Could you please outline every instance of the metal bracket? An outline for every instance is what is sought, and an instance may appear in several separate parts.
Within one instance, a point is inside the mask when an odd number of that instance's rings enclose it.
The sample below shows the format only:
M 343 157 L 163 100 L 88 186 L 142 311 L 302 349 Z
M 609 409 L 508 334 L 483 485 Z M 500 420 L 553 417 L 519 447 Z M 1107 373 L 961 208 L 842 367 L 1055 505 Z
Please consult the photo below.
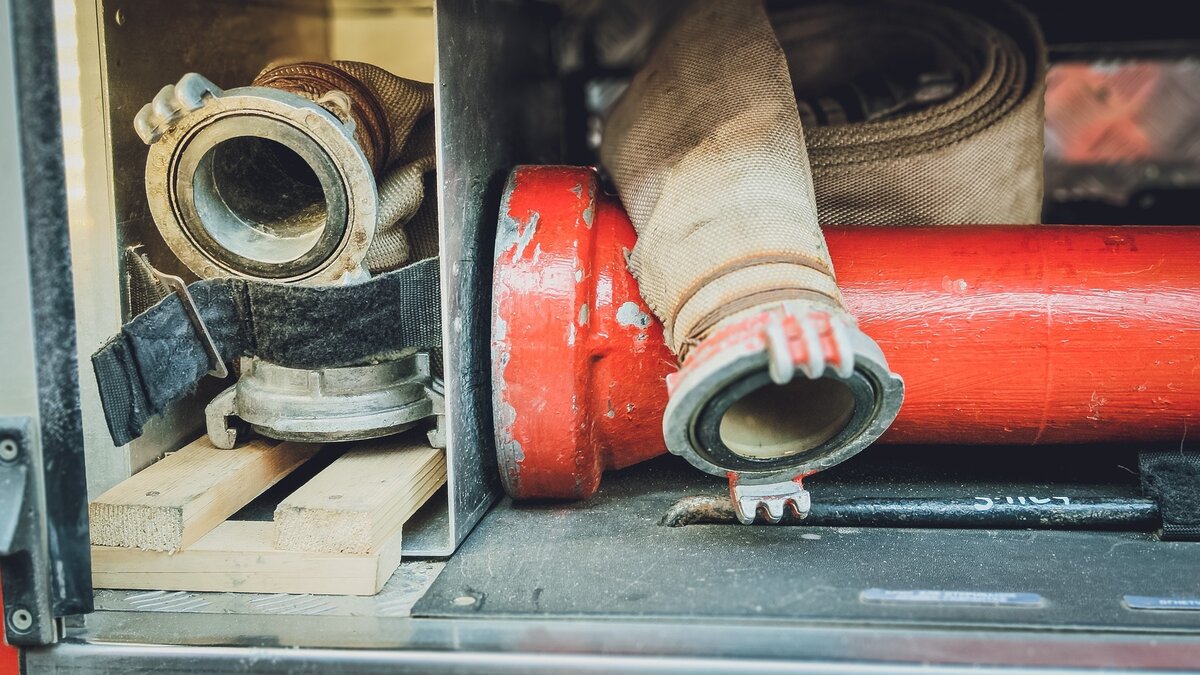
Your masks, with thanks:
M 229 374 L 228 368 L 225 363 L 187 288 L 186 283 L 180 277 L 162 272 L 150 266 L 150 270 L 159 281 L 176 294 L 186 314 L 210 361 L 210 367 L 209 374 L 219 378 L 226 378 Z
M 0 421 L 0 580 L 3 584 L 3 621 L 8 644 L 26 646 L 50 644 L 56 641 L 59 634 L 59 626 L 53 614 L 50 586 L 51 575 L 48 554 L 44 488 L 41 467 L 41 454 L 38 447 L 32 419 L 25 417 L 2 417 Z

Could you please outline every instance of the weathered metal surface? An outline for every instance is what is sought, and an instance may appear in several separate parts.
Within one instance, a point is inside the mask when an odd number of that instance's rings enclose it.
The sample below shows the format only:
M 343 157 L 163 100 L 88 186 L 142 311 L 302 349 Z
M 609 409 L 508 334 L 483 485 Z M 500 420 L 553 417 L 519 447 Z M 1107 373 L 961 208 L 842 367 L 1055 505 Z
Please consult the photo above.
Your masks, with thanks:
M 7 207 L 7 223 L 0 230 L 0 368 L 5 375 L 0 391 L 0 546 L 0 569 L 6 589 L 0 620 L 9 644 L 42 645 L 57 640 L 62 617 L 92 610 L 86 486 L 81 429 L 71 251 L 68 231 L 62 130 L 52 5 L 2 0 L 0 6 L 0 198 Z
M 737 521 L 743 524 L 753 524 L 761 511 L 767 523 L 776 524 L 782 521 L 785 516 L 791 516 L 800 521 L 808 517 L 811 506 L 811 495 L 803 486 L 801 477 L 789 481 L 772 484 L 744 484 L 739 482 L 736 474 L 730 473 L 729 478 L 729 498 L 725 503 L 731 507 L 731 513 L 736 516 Z
M 676 359 L 664 343 L 661 326 L 638 293 L 636 280 L 627 272 L 626 258 L 636 238 L 632 229 L 595 225 L 624 217 L 618 203 L 599 194 L 595 172 L 571 167 L 528 167 L 512 174 L 501 210 L 493 285 L 492 350 L 494 411 L 502 481 L 511 495 L 530 497 L 579 498 L 594 493 L 603 469 L 630 466 L 662 451 L 661 418 L 665 391 L 664 376 L 675 368 Z
M 304 442 L 336 442 L 372 439 L 406 431 L 420 421 L 443 411 L 442 397 L 433 384 L 428 353 L 411 350 L 388 361 L 360 366 L 311 370 L 288 368 L 254 358 L 242 360 L 241 376 L 236 384 L 223 392 L 206 407 L 206 425 L 209 438 L 218 447 L 229 449 L 236 446 L 239 425 L 230 421 L 231 416 L 239 418 L 260 434 L 281 440 Z
M 561 82 L 550 64 L 552 9 L 539 3 L 513 3 L 476 0 L 438 0 L 436 10 L 438 76 L 434 95 L 438 146 L 437 154 L 439 238 L 443 296 L 444 366 L 449 516 L 449 540 L 433 551 L 448 556 L 502 492 L 496 472 L 488 362 L 488 339 L 491 296 L 488 292 L 497 210 L 506 175 L 515 163 L 549 161 L 561 146 Z M 406 532 L 405 549 L 411 541 Z
M 163 270 L 190 280 L 191 272 L 171 254 L 158 233 L 147 204 L 144 176 L 134 168 L 144 166 L 148 150 L 131 125 L 132 116 L 166 84 L 189 72 L 202 72 L 219 87 L 226 88 L 249 82 L 267 63 L 280 59 L 328 60 L 330 18 L 324 2 L 281 3 L 234 0 L 182 0 L 170 3 L 103 1 L 99 3 L 100 57 L 103 61 L 103 88 L 108 147 L 103 155 L 85 158 L 91 163 L 107 167 L 112 181 L 114 225 L 118 231 L 118 250 L 140 244 L 150 259 Z M 177 48 L 163 48 L 164 41 L 171 41 Z
M 1200 305 L 1200 232 L 1195 228 L 1032 226 L 963 228 L 826 228 L 825 233 L 848 310 L 858 318 L 862 331 L 876 340 L 894 371 L 905 378 L 906 399 L 892 427 L 880 440 L 887 443 L 1036 444 L 1136 441 L 1179 441 L 1200 416 L 1200 339 L 1195 308 Z M 525 498 L 586 496 L 595 490 L 601 471 L 664 452 L 660 422 L 667 402 L 665 380 L 676 368 L 659 343 L 654 316 L 637 304 L 650 323 L 640 332 L 595 332 L 602 347 L 578 341 L 580 309 L 589 297 L 616 309 L 639 298 L 616 293 L 636 290 L 621 262 L 634 237 L 630 223 L 611 197 L 597 194 L 595 206 L 586 200 L 589 171 L 561 168 L 523 169 L 511 186 L 521 199 L 506 202 L 496 268 L 493 361 L 501 467 L 512 495 Z M 639 397 L 639 403 L 623 415 L 619 399 L 575 394 L 599 387 Z M 619 436 L 612 436 L 610 409 L 619 422 Z M 590 228 L 582 217 L 595 208 Z M 589 303 L 589 321 L 598 313 Z
M 55 594 L 52 586 L 54 564 L 48 547 L 50 528 L 47 490 L 39 469 L 47 459 L 39 446 L 33 419 L 26 417 L 0 417 L 0 440 L 9 450 L 7 458 L 0 461 L 0 571 L 7 589 L 0 611 L 0 634 L 7 643 L 24 646 L 51 644 L 60 637 L 54 609 Z
M 865 497 L 821 499 L 811 504 L 803 517 L 784 511 L 779 518 L 783 524 L 812 526 L 847 527 L 960 528 L 1001 529 L 1060 529 L 1150 531 L 1162 524 L 1159 507 L 1153 500 L 1125 498 L 1093 499 L 1072 499 L 1068 497 L 1022 497 L 1005 500 L 985 497 L 908 498 L 904 497 L 882 498 Z M 661 525 L 673 527 L 700 524 L 732 524 L 743 520 L 741 510 L 727 496 L 688 496 L 674 503 L 664 514 Z
M 688 353 L 678 373 L 667 375 L 668 399 L 663 418 L 663 433 L 668 450 L 687 459 L 694 467 L 712 475 L 729 476 L 732 495 L 738 485 L 773 485 L 774 494 L 794 494 L 800 478 L 835 465 L 855 455 L 880 436 L 894 420 L 903 398 L 903 382 L 892 371 L 877 344 L 859 329 L 850 315 L 788 301 L 730 322 L 707 337 Z M 791 502 L 798 509 L 802 498 Z

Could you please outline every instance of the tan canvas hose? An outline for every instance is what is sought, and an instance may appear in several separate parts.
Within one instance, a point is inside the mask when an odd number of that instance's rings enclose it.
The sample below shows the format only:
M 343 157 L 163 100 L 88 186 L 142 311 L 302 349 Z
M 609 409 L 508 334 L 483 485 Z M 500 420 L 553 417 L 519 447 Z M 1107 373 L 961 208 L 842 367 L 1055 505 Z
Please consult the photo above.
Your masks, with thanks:
M 872 72 L 894 75 L 885 86 L 893 91 L 868 93 L 881 108 L 877 117 L 837 124 L 805 124 L 805 133 L 821 224 L 1026 224 L 1039 222 L 1042 201 L 1043 109 L 1045 49 L 1038 26 L 1025 11 L 1004 1 L 961 4 L 961 9 L 915 0 L 876 0 L 802 5 L 771 16 L 803 111 L 813 101 L 821 109 L 821 91 L 870 88 Z M 922 106 L 918 99 L 908 109 L 889 113 L 885 105 L 899 90 L 917 90 L 921 79 L 952 88 L 952 94 Z
M 1039 220 L 1042 189 L 1042 77 L 1046 55 L 1038 28 L 1027 13 L 1006 2 L 963 4 L 959 9 L 917 0 L 876 0 L 802 5 L 768 17 L 760 3 L 699 0 L 680 13 L 607 121 L 601 155 L 640 235 L 630 262 L 648 302 L 664 322 L 669 344 L 680 355 L 724 320 L 786 296 L 835 307 L 840 302 L 818 224 L 910 224 L 1033 223 Z M 952 95 L 864 119 L 845 120 L 832 113 L 801 130 L 800 111 L 830 112 L 822 92 L 854 89 L 856 80 L 909 65 L 917 78 L 929 72 L 948 78 Z M 895 65 L 899 53 L 909 60 Z
M 425 257 L 436 252 L 436 204 L 425 204 L 425 176 L 435 169 L 435 152 L 432 85 L 402 78 L 371 64 L 349 61 L 337 61 L 332 64 L 305 62 L 269 66 L 255 78 L 253 85 L 271 87 L 302 95 L 351 118 L 355 124 L 355 137 L 377 175 L 379 198 L 376 231 L 366 258 L 367 267 L 373 274 L 395 269 L 414 257 Z M 322 100 L 332 92 L 340 92 L 346 98 L 332 101 Z M 347 110 L 337 111 L 338 104 L 347 105 Z
M 892 373 L 881 350 L 844 309 L 819 223 L 883 224 L 1028 223 L 1037 221 L 1041 198 L 1041 71 L 1045 60 L 1036 27 L 1007 3 L 986 18 L 916 0 L 869 0 L 802 5 L 770 19 L 760 1 L 693 0 L 676 17 L 607 119 L 600 153 L 639 236 L 628 261 L 646 301 L 662 321 L 667 343 L 683 364 L 668 382 L 669 398 L 663 421 L 667 448 L 709 474 L 727 476 L 740 519 L 750 523 L 761 508 L 776 522 L 786 507 L 803 514 L 809 502 L 800 480 L 862 451 L 892 423 L 903 400 L 902 374 Z
M 668 343 L 677 354 L 705 335 L 700 327 L 711 328 L 738 310 L 738 299 L 783 288 L 829 308 L 840 308 L 840 298 L 818 223 L 810 170 L 785 59 L 760 3 L 704 0 L 692 4 L 663 38 L 607 121 L 601 156 L 640 235 L 629 262 L 646 300 L 663 322 Z

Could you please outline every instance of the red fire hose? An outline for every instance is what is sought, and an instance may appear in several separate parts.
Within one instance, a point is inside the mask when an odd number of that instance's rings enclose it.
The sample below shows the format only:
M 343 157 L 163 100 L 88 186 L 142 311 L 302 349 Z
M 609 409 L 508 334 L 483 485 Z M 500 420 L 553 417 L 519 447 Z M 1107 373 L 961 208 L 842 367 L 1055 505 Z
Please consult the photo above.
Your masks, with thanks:
M 880 442 L 898 444 L 1046 444 L 1182 440 L 1200 416 L 1200 227 L 989 226 L 985 227 L 826 227 L 825 234 L 847 308 L 882 349 L 892 369 L 905 379 L 906 396 L 898 417 Z M 667 400 L 666 378 L 678 368 L 653 314 L 641 299 L 625 260 L 637 237 L 618 200 L 602 193 L 592 169 L 567 167 L 521 167 L 512 176 L 501 213 L 501 237 L 516 237 L 516 245 L 497 247 L 493 293 L 493 392 L 499 465 L 507 490 L 515 498 L 582 498 L 596 491 L 602 471 L 629 466 L 664 452 L 662 420 Z

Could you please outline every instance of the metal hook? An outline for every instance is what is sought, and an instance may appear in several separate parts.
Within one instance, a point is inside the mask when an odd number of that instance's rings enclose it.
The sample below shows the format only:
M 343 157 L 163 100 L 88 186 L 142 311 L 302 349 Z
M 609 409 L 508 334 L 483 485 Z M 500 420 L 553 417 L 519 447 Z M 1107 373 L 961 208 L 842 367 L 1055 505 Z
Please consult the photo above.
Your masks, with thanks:
M 225 378 L 230 374 L 222 358 L 208 329 L 198 311 L 183 279 L 177 276 L 167 274 L 151 267 L 151 271 L 158 280 L 177 295 L 183 308 L 209 359 L 211 368 L 207 373 L 219 378 Z

